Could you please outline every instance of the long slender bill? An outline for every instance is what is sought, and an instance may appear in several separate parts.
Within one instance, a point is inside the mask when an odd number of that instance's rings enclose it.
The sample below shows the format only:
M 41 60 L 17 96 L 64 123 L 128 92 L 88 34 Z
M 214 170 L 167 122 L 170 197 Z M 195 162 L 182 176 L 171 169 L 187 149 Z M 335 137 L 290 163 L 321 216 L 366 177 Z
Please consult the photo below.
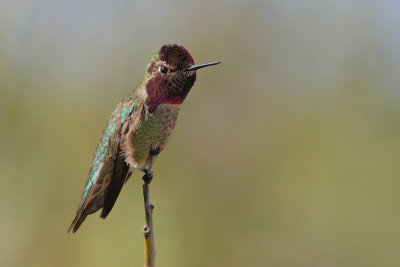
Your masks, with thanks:
M 197 64 L 193 65 L 190 67 L 186 69 L 183 70 L 185 71 L 191 71 L 199 69 L 205 67 L 216 65 L 222 63 L 219 61 L 215 62 L 213 62 L 202 64 Z

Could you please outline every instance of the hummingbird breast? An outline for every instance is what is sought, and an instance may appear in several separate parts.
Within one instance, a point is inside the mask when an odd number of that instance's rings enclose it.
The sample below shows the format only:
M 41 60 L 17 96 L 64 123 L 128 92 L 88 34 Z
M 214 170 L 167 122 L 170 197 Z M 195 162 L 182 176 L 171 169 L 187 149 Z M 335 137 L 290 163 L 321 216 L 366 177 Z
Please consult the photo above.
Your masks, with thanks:
M 145 108 L 137 122 L 128 133 L 126 140 L 125 151 L 127 163 L 131 165 L 131 167 L 142 170 L 147 169 L 150 159 L 150 151 L 159 148 L 161 152 L 165 147 L 174 128 L 178 116 L 180 105 L 176 104 L 159 104 L 157 108 L 151 113 Z

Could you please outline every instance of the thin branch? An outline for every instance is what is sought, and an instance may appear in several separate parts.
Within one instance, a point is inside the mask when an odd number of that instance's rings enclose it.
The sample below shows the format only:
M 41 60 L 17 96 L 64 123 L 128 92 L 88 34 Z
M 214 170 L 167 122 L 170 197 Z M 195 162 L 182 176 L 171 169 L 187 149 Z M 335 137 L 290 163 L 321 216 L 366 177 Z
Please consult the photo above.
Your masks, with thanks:
M 143 185 L 143 192 L 145 208 L 146 220 L 146 224 L 145 224 L 143 229 L 145 244 L 145 267 L 155 267 L 155 263 L 156 253 L 154 237 L 153 230 L 153 220 L 152 215 L 154 207 L 150 202 L 150 200 L 149 183 L 145 181 Z

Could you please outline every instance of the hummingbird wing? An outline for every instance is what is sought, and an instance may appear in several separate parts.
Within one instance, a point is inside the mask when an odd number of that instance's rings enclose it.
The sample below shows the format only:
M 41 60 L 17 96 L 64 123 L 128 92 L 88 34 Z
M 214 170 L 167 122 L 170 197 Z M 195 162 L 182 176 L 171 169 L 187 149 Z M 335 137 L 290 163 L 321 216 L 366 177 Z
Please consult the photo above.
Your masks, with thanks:
M 100 217 L 105 219 L 113 207 L 124 184 L 132 174 L 128 165 L 125 160 L 125 155 L 123 147 L 129 130 L 134 123 L 138 117 L 136 113 L 131 115 L 129 119 L 125 123 L 122 128 L 121 135 L 120 143 L 118 147 L 117 156 L 114 162 L 114 167 L 110 183 L 105 194 L 103 208 Z
M 128 126 L 137 118 L 140 99 L 128 95 L 125 99 L 118 104 L 105 126 L 103 133 L 96 148 L 83 193 L 75 217 L 70 226 L 67 232 L 76 232 L 89 213 L 93 213 L 106 205 L 106 215 L 100 217 L 104 218 L 109 213 L 117 198 L 124 182 L 131 174 L 129 170 L 129 166 L 125 161 L 125 157 L 122 152 L 122 144 L 126 134 L 130 127 Z M 122 184 L 119 183 L 122 179 Z M 107 205 L 105 204 L 107 199 Z
M 122 127 L 121 132 L 120 144 L 118 148 L 117 157 L 114 163 L 114 170 L 111 179 L 110 183 L 105 194 L 104 205 L 100 217 L 105 219 L 110 212 L 114 205 L 124 184 L 129 178 L 133 172 L 129 167 L 129 166 L 126 162 L 126 149 L 125 145 L 129 130 L 137 125 L 142 118 L 146 118 L 146 113 L 147 109 L 145 108 L 143 103 L 138 105 L 135 113 L 132 113 L 129 118 Z

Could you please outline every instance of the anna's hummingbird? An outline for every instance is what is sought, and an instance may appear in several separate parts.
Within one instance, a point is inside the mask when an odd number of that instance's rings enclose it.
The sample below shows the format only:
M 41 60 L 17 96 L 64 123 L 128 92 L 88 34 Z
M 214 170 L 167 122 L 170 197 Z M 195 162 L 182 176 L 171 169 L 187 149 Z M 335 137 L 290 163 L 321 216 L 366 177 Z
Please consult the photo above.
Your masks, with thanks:
M 100 218 L 106 218 L 113 206 L 124 184 L 129 178 L 135 169 L 139 169 L 145 173 L 143 179 L 149 183 L 153 175 L 153 166 L 155 158 L 164 148 L 175 125 L 180 107 L 196 79 L 196 70 L 208 66 L 219 64 L 221 62 L 214 62 L 205 64 L 195 65 L 192 56 L 184 47 L 175 44 L 162 46 L 157 52 L 153 53 L 146 67 L 144 76 L 140 84 L 117 105 L 106 124 L 95 151 L 85 187 L 74 219 L 67 232 L 76 232 L 89 213 L 93 213 L 102 208 Z

